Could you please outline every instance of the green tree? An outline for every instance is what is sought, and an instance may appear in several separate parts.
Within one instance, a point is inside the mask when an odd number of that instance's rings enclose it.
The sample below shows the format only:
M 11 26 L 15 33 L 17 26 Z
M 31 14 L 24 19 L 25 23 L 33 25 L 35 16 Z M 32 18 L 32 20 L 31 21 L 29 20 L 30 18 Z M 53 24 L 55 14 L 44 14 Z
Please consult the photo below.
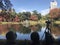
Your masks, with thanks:
M 13 15 L 13 16 L 17 14 L 15 10 L 16 9 L 12 9 L 11 15 Z
M 19 16 L 21 20 L 26 20 L 27 19 L 28 20 L 31 14 L 30 12 L 21 12 L 23 13 L 18 13 L 18 17 Z
M 41 17 L 41 13 L 40 13 L 36 16 L 38 16 L 38 20 L 40 20 L 42 16 Z
M 29 18 L 31 15 L 31 13 L 29 12 L 24 12 L 21 14 L 25 16 L 25 19 L 29 19 Z
M 28 20 L 30 18 L 31 14 L 30 12 L 26 12 L 25 15 L 27 18 Z
M 26 17 L 27 16 L 23 15 L 24 14 L 20 12 L 18 13 L 17 14 L 21 21 L 23 21 Z
M 47 20 L 50 19 L 50 14 L 46 14 L 45 17 Z
M 15 9 L 11 9 L 11 12 L 9 13 L 10 19 L 11 22 L 12 20 L 15 16 L 16 15 L 18 14 L 15 12 Z
M 50 14 L 46 14 L 45 16 L 41 16 L 41 19 L 46 20 L 50 19 Z
M 42 19 L 41 18 L 41 13 L 37 13 L 39 12 L 36 10 L 34 10 L 33 13 L 33 15 L 37 15 L 38 16 L 38 20 Z
M 10 1 L 11 0 L 0 0 L 0 9 L 2 9 L 4 11 L 9 11 L 11 9 L 12 5 Z
M 37 15 L 38 14 L 37 10 L 32 11 L 33 13 L 33 15 Z

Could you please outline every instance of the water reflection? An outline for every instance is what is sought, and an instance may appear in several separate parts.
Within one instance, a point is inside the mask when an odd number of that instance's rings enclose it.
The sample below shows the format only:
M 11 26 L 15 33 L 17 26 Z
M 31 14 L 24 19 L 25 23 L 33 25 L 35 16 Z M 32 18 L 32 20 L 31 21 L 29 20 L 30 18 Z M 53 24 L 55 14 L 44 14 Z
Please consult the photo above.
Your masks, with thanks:
M 4 34 L 8 32 L 10 30 L 17 32 L 24 33 L 30 33 L 32 31 L 36 31 L 41 30 L 41 28 L 42 26 L 38 24 L 36 25 L 31 25 L 27 27 L 26 27 L 21 24 L 13 24 L 15 25 L 11 24 L 3 24 L 5 25 L 1 24 L 0 25 L 0 35 Z
M 40 31 L 42 27 L 42 26 L 38 24 L 36 25 L 32 25 L 30 26 L 31 32 L 38 31 Z
M 51 28 L 52 32 L 55 36 L 60 36 L 60 25 L 54 24 Z
M 45 26 L 43 26 L 39 24 L 33 25 L 29 25 L 28 27 L 24 26 L 21 24 L 3 24 L 5 25 L 1 24 L 0 25 L 0 39 L 6 39 L 5 36 L 6 33 L 11 30 L 17 33 L 17 39 L 21 39 L 22 40 L 26 39 L 30 40 L 30 36 L 31 32 L 36 31 L 39 33 L 40 37 L 41 40 L 42 37 L 42 35 L 44 40 L 45 36 L 46 35 L 43 36 L 45 30 Z M 51 26 L 52 35 L 53 33 L 54 35 L 59 37 L 60 35 L 59 36 L 60 32 L 60 25 L 57 25 L 55 24 Z
M 0 24 L 0 35 L 6 34 L 6 32 L 8 31 L 8 27 L 9 26 L 5 25 Z

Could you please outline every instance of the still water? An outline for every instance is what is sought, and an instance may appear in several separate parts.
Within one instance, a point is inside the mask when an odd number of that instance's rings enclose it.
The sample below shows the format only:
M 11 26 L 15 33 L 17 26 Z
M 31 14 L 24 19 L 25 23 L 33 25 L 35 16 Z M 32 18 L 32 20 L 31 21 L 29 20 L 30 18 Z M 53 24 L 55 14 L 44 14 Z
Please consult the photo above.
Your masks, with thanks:
M 43 39 L 45 38 L 45 36 L 44 32 L 46 28 L 46 27 L 47 26 L 38 24 L 36 25 L 31 25 L 27 26 L 27 27 L 21 24 L 0 24 L 0 39 L 6 39 L 5 35 L 6 35 L 7 32 L 11 30 L 12 31 L 16 32 L 17 36 L 17 39 L 20 40 L 26 40 L 24 39 L 29 40 L 30 40 L 30 34 L 35 31 L 37 31 L 39 33 L 40 37 L 40 39 Z M 60 35 L 60 25 L 55 25 L 55 23 L 52 27 L 51 25 L 51 31 L 53 32 L 51 32 L 54 38 L 59 38 L 60 37 L 59 33 Z M 42 38 L 42 37 L 43 37 L 44 38 Z

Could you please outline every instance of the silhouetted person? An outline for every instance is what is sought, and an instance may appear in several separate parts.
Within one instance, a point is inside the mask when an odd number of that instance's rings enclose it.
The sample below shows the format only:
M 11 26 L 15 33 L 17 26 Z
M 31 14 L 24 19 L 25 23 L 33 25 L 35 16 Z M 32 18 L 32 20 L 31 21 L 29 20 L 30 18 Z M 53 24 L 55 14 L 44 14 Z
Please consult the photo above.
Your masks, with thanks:
M 45 31 L 45 39 L 46 45 L 52 45 L 54 42 L 54 38 L 52 37 L 51 33 Z
M 40 45 L 39 34 L 37 32 L 33 32 L 31 35 L 31 39 L 32 41 L 31 45 Z
M 51 22 L 52 21 L 48 20 L 44 23 L 46 23 L 46 29 L 48 29 L 51 33 L 51 30 L 49 26 L 50 26 Z
M 7 40 L 6 45 L 16 45 L 16 41 L 15 43 L 16 40 L 16 36 L 17 37 L 16 33 L 12 32 L 14 31 L 10 31 L 6 34 L 6 38 Z

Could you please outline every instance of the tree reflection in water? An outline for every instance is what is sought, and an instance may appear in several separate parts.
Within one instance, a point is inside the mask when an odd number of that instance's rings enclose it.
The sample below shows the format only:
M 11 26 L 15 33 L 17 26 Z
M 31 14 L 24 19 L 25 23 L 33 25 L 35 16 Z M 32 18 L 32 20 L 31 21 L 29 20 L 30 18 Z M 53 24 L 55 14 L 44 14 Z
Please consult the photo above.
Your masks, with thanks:
M 54 34 L 56 36 L 60 36 L 60 25 L 56 24 L 54 24 L 51 28 L 52 34 Z
M 30 33 L 31 31 L 32 30 L 28 27 L 26 27 L 22 25 L 19 26 L 21 26 L 19 30 L 20 33 L 25 33 L 23 34 L 27 33 Z
M 30 26 L 31 32 L 36 31 L 40 31 L 42 27 L 42 26 L 38 24 L 36 25 L 32 25 Z
M 32 31 L 37 31 L 41 30 L 42 26 L 38 24 L 36 25 L 31 25 L 27 27 L 26 27 L 21 24 L 13 24 L 15 25 L 11 24 L 7 24 L 3 25 L 1 23 L 0 28 L 0 35 L 4 33 L 5 34 L 9 31 L 11 30 L 16 32 L 25 33 L 23 34 L 27 33 L 26 34 L 31 32 Z
M 34 31 L 40 31 L 42 27 L 42 26 L 38 24 L 36 25 L 31 25 L 27 27 L 26 27 L 21 24 L 13 24 L 15 25 L 9 24 L 4 24 L 6 25 L 0 24 L 0 35 L 5 35 L 8 31 L 12 30 L 13 31 L 22 33 L 26 34 L 30 33 Z M 54 24 L 51 28 L 52 34 L 57 35 L 55 36 L 60 36 L 60 25 Z M 44 27 L 44 26 L 43 25 L 43 27 Z

